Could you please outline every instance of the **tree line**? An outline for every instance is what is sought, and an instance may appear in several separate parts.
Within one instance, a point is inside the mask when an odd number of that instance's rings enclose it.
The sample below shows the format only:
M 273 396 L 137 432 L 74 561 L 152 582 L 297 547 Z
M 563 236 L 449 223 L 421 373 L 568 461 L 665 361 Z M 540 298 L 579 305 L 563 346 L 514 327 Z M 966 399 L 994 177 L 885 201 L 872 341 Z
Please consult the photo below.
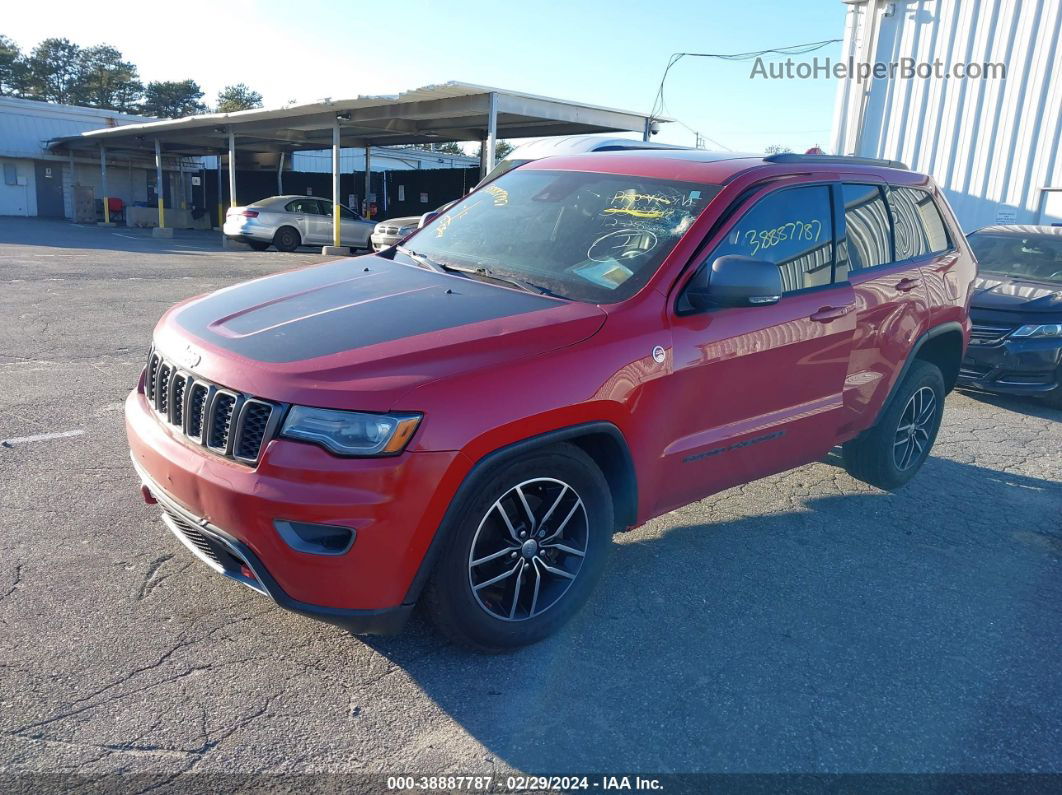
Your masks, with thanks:
M 65 38 L 46 38 L 29 52 L 23 52 L 11 38 L 0 34 L 0 95 L 74 105 L 79 105 L 162 118 L 175 118 L 209 112 L 227 112 L 262 107 L 262 95 L 242 83 L 227 86 L 218 93 L 215 106 L 211 109 L 203 102 L 204 90 L 193 80 L 141 82 L 136 64 L 125 60 L 118 49 L 106 44 L 83 47 Z

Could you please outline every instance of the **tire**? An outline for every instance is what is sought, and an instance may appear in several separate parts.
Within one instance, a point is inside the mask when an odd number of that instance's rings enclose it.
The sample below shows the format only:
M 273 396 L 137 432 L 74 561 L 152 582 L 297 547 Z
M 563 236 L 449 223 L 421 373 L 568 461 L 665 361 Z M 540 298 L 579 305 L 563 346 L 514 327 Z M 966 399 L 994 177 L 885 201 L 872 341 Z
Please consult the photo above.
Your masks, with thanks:
M 247 241 L 250 248 L 256 251 L 264 251 L 269 248 L 270 245 L 273 245 L 269 242 L 263 241 Z
M 286 252 L 294 252 L 301 244 L 301 237 L 298 231 L 292 227 L 288 226 L 282 226 L 275 234 L 273 244 L 278 250 Z
M 448 540 L 425 591 L 424 604 L 435 625 L 452 640 L 480 652 L 495 653 L 512 650 L 544 639 L 565 624 L 583 605 L 603 571 L 613 532 L 613 506 L 607 482 L 595 463 L 575 445 L 563 444 L 528 453 L 497 466 L 465 501 L 452 520 Z
M 879 418 L 875 426 L 859 437 L 843 445 L 843 457 L 847 471 L 853 477 L 885 490 L 894 490 L 904 485 L 916 474 L 928 456 L 937 435 L 942 417 L 945 392 L 942 374 L 936 366 L 923 360 L 915 360 L 896 392 L 888 408 Z

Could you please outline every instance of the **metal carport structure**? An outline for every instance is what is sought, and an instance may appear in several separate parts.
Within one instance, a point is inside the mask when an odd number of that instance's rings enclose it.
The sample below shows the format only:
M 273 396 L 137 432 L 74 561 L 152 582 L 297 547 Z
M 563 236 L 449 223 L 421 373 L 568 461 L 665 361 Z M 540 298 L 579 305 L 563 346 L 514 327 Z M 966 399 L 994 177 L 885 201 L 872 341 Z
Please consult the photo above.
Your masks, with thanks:
M 236 205 L 236 152 L 281 153 L 303 150 L 332 150 L 332 177 L 334 210 L 333 243 L 339 247 L 340 151 L 343 147 L 364 147 L 366 194 L 368 194 L 372 147 L 480 140 L 481 144 L 481 174 L 492 169 L 497 138 L 543 137 L 612 132 L 637 132 L 647 141 L 656 123 L 670 121 L 645 114 L 459 82 L 449 82 L 390 95 L 364 96 L 277 108 L 202 115 L 94 130 L 50 142 L 50 148 L 60 151 L 99 149 L 106 221 L 107 210 L 106 160 L 108 150 L 145 154 L 154 151 L 159 188 L 159 227 L 165 229 L 165 212 L 161 187 L 164 155 L 220 156 L 228 154 L 230 203 Z

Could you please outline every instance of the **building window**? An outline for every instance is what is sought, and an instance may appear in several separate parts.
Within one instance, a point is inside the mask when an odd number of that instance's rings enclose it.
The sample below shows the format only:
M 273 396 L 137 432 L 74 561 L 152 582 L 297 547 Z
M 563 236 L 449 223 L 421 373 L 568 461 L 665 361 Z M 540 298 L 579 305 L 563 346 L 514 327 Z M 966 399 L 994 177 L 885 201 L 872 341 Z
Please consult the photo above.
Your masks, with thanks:
M 17 174 L 17 166 L 13 163 L 4 163 L 4 181 L 5 185 L 17 185 L 18 181 Z

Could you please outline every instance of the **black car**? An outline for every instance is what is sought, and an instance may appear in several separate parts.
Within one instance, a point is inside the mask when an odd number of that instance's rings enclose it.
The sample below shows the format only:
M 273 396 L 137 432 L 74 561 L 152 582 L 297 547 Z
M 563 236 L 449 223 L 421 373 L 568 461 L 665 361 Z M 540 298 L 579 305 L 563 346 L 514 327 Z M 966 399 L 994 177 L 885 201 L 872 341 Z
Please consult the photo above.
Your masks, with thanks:
M 992 392 L 1042 397 L 1054 406 L 1062 408 L 1062 227 L 1014 225 L 985 227 L 967 236 L 979 263 L 979 275 L 975 283 L 970 312 L 972 327 L 970 344 L 959 374 L 959 384 Z

